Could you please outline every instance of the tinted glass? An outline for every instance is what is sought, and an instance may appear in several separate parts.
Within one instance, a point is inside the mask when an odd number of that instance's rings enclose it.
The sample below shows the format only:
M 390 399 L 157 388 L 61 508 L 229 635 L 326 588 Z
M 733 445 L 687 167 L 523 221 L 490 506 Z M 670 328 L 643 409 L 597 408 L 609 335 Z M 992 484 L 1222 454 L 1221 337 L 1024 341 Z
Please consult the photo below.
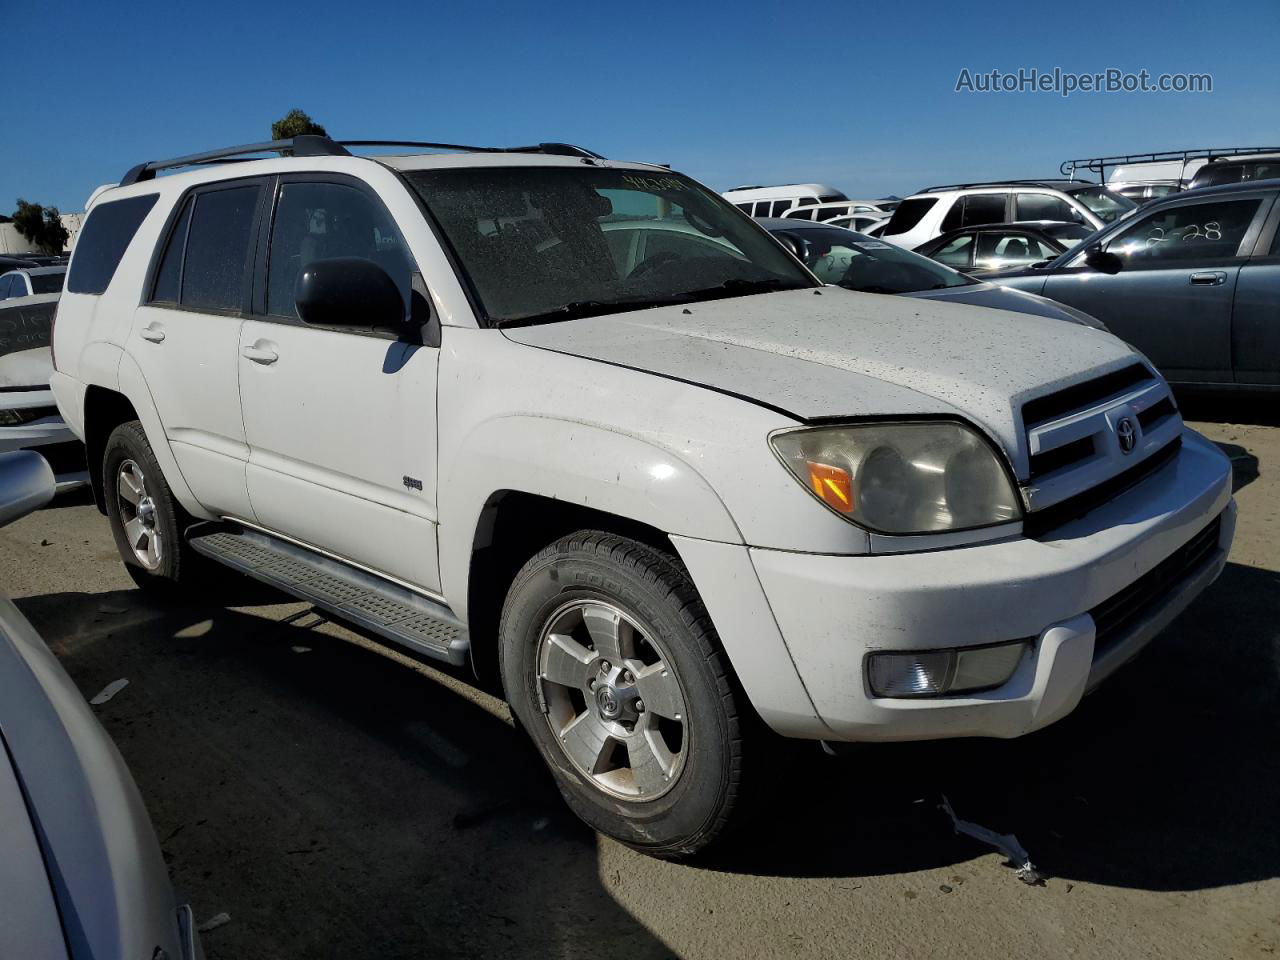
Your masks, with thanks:
M 496 322 L 538 322 L 618 312 L 646 304 L 682 302 L 813 286 L 813 282 L 790 255 L 751 224 L 741 221 L 724 200 L 677 173 L 558 166 L 445 169 L 408 172 L 406 177 L 433 214 L 471 282 L 489 319 Z M 676 232 L 703 241 L 647 254 L 624 274 L 619 271 L 605 239 L 606 232 L 620 229 Z
M 983 270 L 995 270 L 1015 267 L 1049 259 L 1057 256 L 1059 252 L 1026 233 L 1002 232 L 984 232 L 980 234 L 975 254 L 974 267 Z
M 198 309 L 221 310 L 237 310 L 242 307 L 250 258 L 251 230 L 260 189 L 257 184 L 202 193 L 196 196 L 189 231 L 181 285 L 181 304 Z
M 14 282 L 15 278 L 11 276 L 0 277 L 0 300 L 8 299 L 12 296 L 12 292 L 14 288 Z
M 1190 189 L 1239 182 L 1242 178 L 1242 166 L 1228 164 L 1207 165 L 1194 176 Z
M 1090 226 L 1082 224 L 1066 223 L 1045 224 L 1040 228 L 1042 232 L 1060 243 L 1067 249 L 1076 245 L 1082 240 L 1095 232 Z
M 958 228 L 962 225 L 965 202 L 965 197 L 957 197 L 943 219 L 939 229 L 945 233 Z
M 883 231 L 884 235 L 894 235 L 908 232 L 918 224 L 925 215 L 937 202 L 937 198 L 916 198 L 903 201 L 896 209 L 889 223 Z
M 932 259 L 956 268 L 968 267 L 971 263 L 974 235 L 966 234 L 953 239 L 932 254 Z
M 965 198 L 965 205 L 962 226 L 970 226 L 1003 222 L 1005 218 L 1006 194 L 973 194 Z
M 124 253 L 141 223 L 158 199 L 157 193 L 100 203 L 90 212 L 78 237 L 71 269 L 67 284 L 67 291 L 75 293 L 100 294 L 106 290 Z
M 189 197 L 185 202 L 181 213 L 168 239 L 168 244 L 159 268 L 152 297 L 153 301 L 177 303 L 179 297 L 182 261 L 194 198 Z
M 295 287 L 300 272 L 313 261 L 336 258 L 363 258 L 379 264 L 396 283 L 406 304 L 409 300 L 411 279 L 414 267 L 400 233 L 383 205 L 370 195 L 356 188 L 339 184 L 315 182 L 297 182 L 282 184 L 274 218 L 268 272 L 268 314 L 296 318 Z
M 60 273 L 35 275 L 30 277 L 31 287 L 35 295 L 60 292 L 63 286 L 64 274 Z
M 1136 264 L 1155 261 L 1201 260 L 1234 256 L 1260 204 L 1258 199 L 1249 199 L 1185 205 L 1165 209 L 1142 219 L 1121 233 L 1107 245 L 1107 250 Z
M 793 201 L 788 200 L 774 202 L 772 210 L 772 216 L 776 217 L 780 217 L 789 209 L 793 206 Z
M 1052 221 L 1078 221 L 1082 218 L 1078 211 L 1063 199 L 1049 194 L 1021 193 L 1015 195 L 1015 219 L 1021 221 L 1047 220 Z
M 861 292 L 897 294 L 972 284 L 970 279 L 921 255 L 838 227 L 824 226 L 786 231 L 804 243 L 805 263 L 823 281 Z

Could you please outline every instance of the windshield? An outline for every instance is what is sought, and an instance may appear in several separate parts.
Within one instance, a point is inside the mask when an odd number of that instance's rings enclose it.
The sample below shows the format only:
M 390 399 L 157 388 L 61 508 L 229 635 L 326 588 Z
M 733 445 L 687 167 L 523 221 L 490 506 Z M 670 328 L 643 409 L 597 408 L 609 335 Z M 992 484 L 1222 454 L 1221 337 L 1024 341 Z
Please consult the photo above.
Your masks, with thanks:
M 862 292 L 899 294 L 967 285 L 977 282 L 956 271 L 916 253 L 842 228 L 828 227 L 773 231 L 799 241 L 804 253 L 804 262 L 823 282 Z
M 412 171 L 406 176 L 439 225 L 464 270 L 489 321 L 496 325 L 561 320 L 665 304 L 814 286 L 813 282 L 791 257 L 730 204 L 685 177 L 674 173 L 580 167 L 519 166 Z
M 65 271 L 51 274 L 30 275 L 31 286 L 35 295 L 61 292 L 65 273 Z
M 1137 208 L 1137 204 L 1132 200 L 1100 186 L 1094 186 L 1070 192 L 1072 197 L 1086 206 L 1091 212 L 1105 223 L 1110 223 Z

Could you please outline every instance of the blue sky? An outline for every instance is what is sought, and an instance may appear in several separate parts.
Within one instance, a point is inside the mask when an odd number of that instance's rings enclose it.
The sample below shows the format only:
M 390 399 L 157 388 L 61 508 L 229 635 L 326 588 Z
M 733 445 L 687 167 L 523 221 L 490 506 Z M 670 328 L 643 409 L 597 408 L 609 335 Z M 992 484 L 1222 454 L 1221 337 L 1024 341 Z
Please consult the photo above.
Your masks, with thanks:
M 133 162 L 268 138 L 270 122 L 295 105 L 307 110 L 339 138 L 407 138 L 488 144 L 556 140 L 582 143 L 610 157 L 669 163 L 720 190 L 738 184 L 824 180 L 857 197 L 906 192 L 931 183 L 983 178 L 1048 176 L 1068 157 L 1210 145 L 1280 145 L 1276 43 L 1280 36 L 1280 2 L 1134 4 L 1000 5 L 995 17 L 965 16 L 972 4 L 817 4 L 742 2 L 733 5 L 587 4 L 273 2 L 133 5 L 102 2 L 8 2 L 8 50 L 9 95 L 0 158 L 0 210 L 8 212 L 17 197 L 79 211 L 94 185 L 118 179 Z M 1107 69 L 1211 73 L 1212 94 L 959 94 L 953 91 L 960 69 L 1017 71 L 1019 67 L 1089 72 Z

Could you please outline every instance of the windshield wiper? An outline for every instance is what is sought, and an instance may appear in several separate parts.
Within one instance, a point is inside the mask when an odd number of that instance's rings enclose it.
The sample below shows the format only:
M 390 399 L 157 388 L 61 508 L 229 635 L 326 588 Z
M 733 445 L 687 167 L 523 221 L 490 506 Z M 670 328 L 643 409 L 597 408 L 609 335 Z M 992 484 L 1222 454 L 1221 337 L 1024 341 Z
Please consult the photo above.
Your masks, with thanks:
M 687 292 L 681 295 L 679 299 L 671 302 L 689 302 L 778 291 L 802 288 L 792 282 L 775 278 L 752 280 L 734 277 L 715 286 Z
M 684 302 L 683 298 L 635 298 L 637 299 L 608 301 L 594 300 L 582 300 L 572 301 L 549 310 L 522 316 L 503 318 L 493 321 L 493 326 L 500 328 L 514 327 L 569 320 L 659 306 L 665 306 L 677 302 Z

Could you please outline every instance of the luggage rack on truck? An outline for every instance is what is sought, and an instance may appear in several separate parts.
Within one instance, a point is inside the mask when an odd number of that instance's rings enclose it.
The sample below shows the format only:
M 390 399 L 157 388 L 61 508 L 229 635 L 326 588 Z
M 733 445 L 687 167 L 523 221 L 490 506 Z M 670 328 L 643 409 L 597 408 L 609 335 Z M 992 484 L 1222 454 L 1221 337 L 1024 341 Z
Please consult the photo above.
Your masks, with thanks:
M 1059 170 L 1065 176 L 1075 180 L 1077 171 L 1085 171 L 1097 174 L 1101 182 L 1106 183 L 1106 169 L 1125 165 L 1153 163 L 1182 163 L 1182 170 L 1179 180 L 1185 179 L 1186 166 L 1189 161 L 1201 159 L 1211 161 L 1221 158 L 1280 152 L 1280 147 L 1213 147 L 1181 150 L 1075 159 L 1061 162 Z

